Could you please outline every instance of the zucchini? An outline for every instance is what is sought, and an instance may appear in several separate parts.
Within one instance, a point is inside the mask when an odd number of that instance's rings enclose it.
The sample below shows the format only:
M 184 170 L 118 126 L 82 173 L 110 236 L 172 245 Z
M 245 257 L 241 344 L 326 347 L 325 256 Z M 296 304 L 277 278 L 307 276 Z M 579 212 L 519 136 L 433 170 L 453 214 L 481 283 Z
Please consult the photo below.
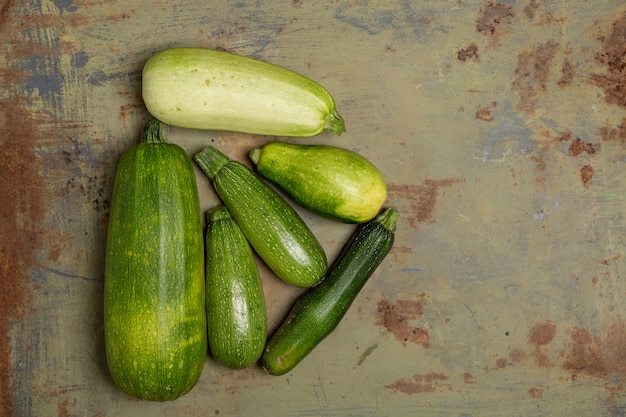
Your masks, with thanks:
M 142 77 L 142 93 L 145 104 L 150 113 L 164 122 L 174 126 L 199 129 L 234 131 L 254 134 L 276 136 L 310 137 L 327 130 L 333 131 L 338 135 L 345 131 L 344 121 L 337 111 L 334 99 L 326 89 L 319 84 L 297 73 L 272 64 L 222 51 L 202 48 L 178 47 L 163 50 L 152 56 L 144 65 Z
M 275 184 L 296 202 L 314 212 L 331 219 L 348 223 L 361 223 L 371 220 L 379 213 L 387 197 L 387 188 L 381 172 L 368 160 L 355 152 L 335 146 L 294 144 L 280 141 L 272 141 L 261 147 L 252 150 L 249 156 L 256 165 L 258 173 Z
M 372 220 L 359 226 L 321 283 L 300 296 L 281 325 L 268 341 L 260 361 L 264 369 L 272 375 L 281 375 L 290 371 L 299 363 L 324 339 L 335 329 L 369 278 L 387 255 L 393 244 L 398 212 L 390 206 L 384 210 Z
M 327 267 L 326 255 L 320 243 L 303 220 L 285 200 L 256 174 L 242 163 L 232 160 L 213 146 L 208 146 L 194 156 L 194 160 L 211 181 L 216 192 L 239 226 L 252 247 L 260 257 L 279 278 L 288 283 L 300 287 L 311 287 L 322 279 Z
M 174 400 L 189 391 L 200 377 L 207 354 L 207 330 L 206 325 L 203 234 L 198 193 L 192 162 L 186 152 L 180 146 L 163 142 L 160 121 L 153 119 L 145 124 L 140 143 L 134 145 L 122 154 L 117 169 L 112 198 L 106 246 L 104 286 L 104 329 L 107 364 L 114 382 L 129 395 L 139 399 L 157 401 Z
M 206 301 L 209 348 L 215 360 L 230 368 L 238 369 L 248 367 L 258 360 L 263 350 L 266 339 L 266 315 L 264 297 L 259 273 L 256 266 L 253 253 L 245 237 L 225 206 L 220 205 L 206 212 L 207 226 L 205 243 L 206 259 Z

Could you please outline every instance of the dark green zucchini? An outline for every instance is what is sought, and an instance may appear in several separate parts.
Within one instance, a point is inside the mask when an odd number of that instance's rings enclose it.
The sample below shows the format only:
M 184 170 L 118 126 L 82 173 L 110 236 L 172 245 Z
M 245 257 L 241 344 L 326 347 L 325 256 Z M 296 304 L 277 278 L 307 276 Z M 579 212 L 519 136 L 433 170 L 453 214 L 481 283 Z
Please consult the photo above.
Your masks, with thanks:
M 205 303 L 204 256 L 202 225 L 197 186 L 192 163 L 186 152 L 180 146 L 163 142 L 160 122 L 154 118 L 145 125 L 140 142 L 127 150 L 121 157 L 117 170 L 112 199 L 106 247 L 104 293 L 104 327 L 107 364 L 114 382 L 130 396 L 145 400 L 162 401 L 176 399 L 190 390 L 200 377 L 207 354 L 207 335 Z
M 256 266 L 253 253 L 245 237 L 225 206 L 220 205 L 207 212 L 206 251 L 206 302 L 209 348 L 215 360 L 228 367 L 237 369 L 248 367 L 258 360 L 263 350 L 266 339 L 266 315 L 264 297 L 260 276 Z
M 389 252 L 393 244 L 398 212 L 390 207 L 385 209 L 371 221 L 360 225 L 320 284 L 310 289 L 298 299 L 281 325 L 269 340 L 261 357 L 261 364 L 271 375 L 281 375 L 290 371 L 299 363 L 325 338 L 335 329 L 367 281 Z
M 232 160 L 212 146 L 208 146 L 194 156 L 195 161 L 212 182 L 216 192 L 237 223 L 255 251 L 277 276 L 286 282 L 299 287 L 311 287 L 322 279 L 327 267 L 326 255 L 320 243 L 303 220 L 285 200 L 271 188 L 255 173 L 239 162 Z

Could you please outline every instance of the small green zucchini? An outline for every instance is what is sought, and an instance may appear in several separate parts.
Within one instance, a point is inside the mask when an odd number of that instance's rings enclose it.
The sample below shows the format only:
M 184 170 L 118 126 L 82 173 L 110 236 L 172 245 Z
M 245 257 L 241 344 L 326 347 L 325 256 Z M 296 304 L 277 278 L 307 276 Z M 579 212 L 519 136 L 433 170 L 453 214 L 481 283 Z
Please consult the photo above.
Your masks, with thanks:
M 180 146 L 163 142 L 160 122 L 153 118 L 144 127 L 141 141 L 124 152 L 118 165 L 112 198 L 105 255 L 104 296 L 104 331 L 107 363 L 113 380 L 126 394 L 139 399 L 157 401 L 174 400 L 189 391 L 200 377 L 207 354 L 207 332 L 205 302 L 204 256 L 202 222 L 196 180 L 191 159 Z
M 216 192 L 239 226 L 252 247 L 260 257 L 278 277 L 286 282 L 299 287 L 311 287 L 322 279 L 327 267 L 326 255 L 320 243 L 303 220 L 289 204 L 256 174 L 242 163 L 232 160 L 212 146 L 208 146 L 194 156 L 194 160 L 211 181 Z
M 280 141 L 272 141 L 259 148 L 254 149 L 249 153 L 250 159 L 256 164 L 257 172 L 275 184 L 296 202 L 314 212 L 331 219 L 348 223 L 361 223 L 371 220 L 379 213 L 387 197 L 387 188 L 381 172 L 368 160 L 355 152 L 334 146 L 294 144 Z
M 264 297 L 260 276 L 256 266 L 253 253 L 245 237 L 225 206 L 220 205 L 206 212 L 207 228 L 205 241 L 206 261 L 206 301 L 209 348 L 215 360 L 230 368 L 238 369 L 248 367 L 258 360 L 263 350 L 266 339 L 266 315 Z
M 202 48 L 178 47 L 163 50 L 152 56 L 145 64 L 142 75 L 142 93 L 145 104 L 150 113 L 164 122 L 174 126 L 199 129 L 234 131 L 254 134 L 276 136 L 310 137 L 329 129 L 338 135 L 345 131 L 344 121 L 337 111 L 334 100 L 328 91 L 319 84 L 297 73 L 272 64 L 222 51 Z
M 398 213 L 394 208 L 390 207 L 385 209 L 371 221 L 360 225 L 343 249 L 341 253 L 320 284 L 310 289 L 298 299 L 281 325 L 268 341 L 260 361 L 264 369 L 272 375 L 281 375 L 290 371 L 298 364 L 324 339 L 335 329 L 369 278 L 387 255 L 393 244 Z

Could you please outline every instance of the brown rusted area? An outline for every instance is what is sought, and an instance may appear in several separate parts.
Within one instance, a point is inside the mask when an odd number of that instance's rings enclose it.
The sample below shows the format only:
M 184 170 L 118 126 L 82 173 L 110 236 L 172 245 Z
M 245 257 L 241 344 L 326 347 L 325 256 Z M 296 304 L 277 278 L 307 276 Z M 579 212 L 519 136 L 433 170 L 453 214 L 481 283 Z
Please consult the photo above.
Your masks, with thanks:
M 491 38 L 491 42 L 497 44 L 501 36 L 508 31 L 508 27 L 515 16 L 512 5 L 501 2 L 488 2 L 480 9 L 476 24 L 476 31 Z
M 564 58 L 561 68 L 561 76 L 558 81 L 557 85 L 562 88 L 566 87 L 572 84 L 576 76 L 576 70 L 574 65 L 569 58 Z
M 0 175 L 3 179 L 4 195 L 0 202 L 0 236 L 4 237 L 0 241 L 0 310 L 0 361 L 7 366 L 0 367 L 0 415 L 7 416 L 14 415 L 12 380 L 13 372 L 11 366 L 11 329 L 28 313 L 32 290 L 29 273 L 36 265 L 35 253 L 42 248 L 41 221 L 47 210 L 45 184 L 41 176 L 41 165 L 34 153 L 35 145 L 40 138 L 36 127 L 42 120 L 34 120 L 27 110 L 25 100 L 15 97 L 5 101 L 0 101 L 0 119 L 7 121 L 0 124 L 0 137 L 7 138 L 0 149 Z
M 57 88 L 61 89 L 63 76 L 60 66 L 55 67 L 56 57 L 74 52 L 74 46 L 58 38 L 59 29 L 75 22 L 70 14 L 19 14 L 22 10 L 13 7 L 14 1 L 8 1 L 0 8 L 0 23 L 2 27 L 3 61 L 0 65 L 0 95 L 0 135 L 4 140 L 0 152 L 0 175 L 3 179 L 4 193 L 0 203 L 0 289 L 0 360 L 5 366 L 0 367 L 0 415 L 8 417 L 18 414 L 15 393 L 28 394 L 17 390 L 29 388 L 27 383 L 20 386 L 16 377 L 17 372 L 27 372 L 31 366 L 25 363 L 22 369 L 12 366 L 16 356 L 30 350 L 27 317 L 34 312 L 33 297 L 42 291 L 32 281 L 32 275 L 39 262 L 58 263 L 62 255 L 73 243 L 76 237 L 65 234 L 60 227 L 51 228 L 46 222 L 55 221 L 55 226 L 60 226 L 71 213 L 58 213 L 54 219 L 47 218 L 65 198 L 76 192 L 83 193 L 83 189 L 72 190 L 63 186 L 67 173 L 76 171 L 75 156 L 78 151 L 73 134 L 84 138 L 84 126 L 79 126 L 67 118 L 60 122 L 61 100 Z M 34 68 L 29 62 L 33 57 L 46 60 L 49 65 L 44 68 Z M 48 82 L 28 88 L 28 81 L 41 76 L 48 77 Z M 58 415 L 66 415 L 69 403 L 59 402 Z M 44 37 L 23 36 L 29 29 L 31 33 L 48 34 Z M 41 89 L 50 85 L 50 91 Z M 31 351 L 29 358 L 37 353 Z
M 537 387 L 530 387 L 527 391 L 529 396 L 534 399 L 537 399 L 542 397 L 544 390 Z
M 577 379 L 581 376 L 606 379 L 605 388 L 609 391 L 611 400 L 615 393 L 624 389 L 626 382 L 626 326 L 622 318 L 618 316 L 615 321 L 608 326 L 606 330 L 595 336 L 586 328 L 576 327 L 570 331 L 570 343 L 566 350 L 561 353 L 564 358 L 560 368 L 571 372 L 571 379 Z
M 588 187 L 589 183 L 592 179 L 595 174 L 595 171 L 591 165 L 586 165 L 581 168 L 580 173 L 580 177 L 584 187 Z
M 589 331 L 582 328 L 575 328 L 570 332 L 571 344 L 566 354 L 566 358 L 562 364 L 562 368 L 573 372 L 573 375 L 580 373 L 594 376 L 605 377 L 610 368 L 608 368 L 599 345 L 603 343 L 598 340 L 594 341 Z
M 426 179 L 421 185 L 405 184 L 407 185 L 393 184 L 388 185 L 389 200 L 394 202 L 395 205 L 400 206 L 405 202 L 409 205 L 406 213 L 411 213 L 407 219 L 411 227 L 417 228 L 419 223 L 434 223 L 434 214 L 440 189 L 451 186 L 463 181 L 463 179 L 456 178 L 436 180 Z
M 528 356 L 528 354 L 522 350 L 517 348 L 513 349 L 509 352 L 509 357 L 512 365 L 515 365 L 520 363 L 526 360 Z
M 415 394 L 436 392 L 438 388 L 442 386 L 442 382 L 448 380 L 448 376 L 441 373 L 433 373 L 421 374 L 417 374 L 413 375 L 412 379 L 398 379 L 393 384 L 385 385 L 386 388 L 399 392 L 407 394 Z M 446 388 L 451 389 L 450 384 L 443 384 Z
M 600 264 L 605 265 L 609 265 L 615 262 L 620 259 L 622 255 L 619 253 L 613 255 L 612 256 L 601 260 L 600 263 Z
M 617 105 L 622 107 L 626 107 L 626 59 L 623 58 L 626 56 L 626 12 L 622 12 L 617 19 L 611 24 L 612 30 L 608 36 L 601 36 L 599 40 L 601 41 L 603 50 L 597 53 L 595 58 L 598 63 L 604 66 L 606 70 L 604 73 L 591 75 L 591 80 L 592 84 L 597 86 L 604 91 L 604 98 L 606 102 Z
M 498 358 L 496 361 L 496 366 L 499 370 L 500 369 L 507 367 L 508 363 L 508 362 L 507 358 Z
M 518 56 L 518 61 L 512 86 L 513 89 L 519 93 L 520 100 L 517 106 L 518 110 L 528 113 L 534 113 L 536 109 L 536 98 L 539 92 L 547 92 L 548 88 L 547 82 L 549 78 L 551 66 L 559 47 L 558 41 L 551 39 L 543 43 L 530 50 L 522 52 Z
M 479 61 L 478 47 L 475 43 L 471 43 L 464 48 L 458 51 L 457 55 L 457 59 L 461 61 Z
M 472 374 L 468 372 L 466 372 L 462 375 L 463 379 L 463 382 L 466 384 L 471 384 L 469 385 L 477 384 L 477 383 Z
M 535 360 L 535 364 L 539 367 L 549 367 L 551 364 L 546 352 L 542 348 L 552 342 L 556 333 L 557 327 L 553 322 L 546 320 L 545 322 L 534 325 L 528 335 L 528 343 L 534 345 L 535 349 L 531 356 L 533 356 Z
M 538 24 L 552 24 L 563 25 L 567 19 L 563 17 L 559 18 L 555 18 L 551 13 L 547 11 L 543 7 L 543 10 L 540 10 L 544 4 L 548 3 L 548 0 L 530 0 L 527 5 L 523 9 L 524 15 L 535 23 Z
M 626 142 L 626 118 L 624 118 L 621 123 L 614 127 L 604 127 L 600 128 L 600 134 L 601 138 L 605 141 L 609 141 Z
M 430 337 L 427 330 L 419 327 L 413 326 L 412 322 L 421 317 L 423 313 L 423 309 L 428 297 L 425 293 L 421 293 L 416 300 L 397 300 L 392 304 L 385 296 L 378 303 L 378 310 L 379 316 L 376 324 L 384 327 L 390 332 L 405 346 L 409 343 L 414 343 L 422 346 L 428 348 L 430 344 Z
M 534 18 L 536 14 L 540 4 L 540 1 L 536 0 L 530 0 L 528 4 L 524 7 L 523 11 L 527 18 L 532 19 Z
M 493 117 L 492 110 L 497 106 L 497 102 L 492 102 L 489 106 L 483 107 L 479 107 L 479 108 L 476 112 L 476 118 L 480 120 L 487 121 L 492 121 Z
M 596 151 L 596 147 L 591 143 L 582 141 L 580 138 L 576 138 L 571 144 L 569 148 L 570 155 L 577 156 L 584 152 L 588 154 L 594 154 Z

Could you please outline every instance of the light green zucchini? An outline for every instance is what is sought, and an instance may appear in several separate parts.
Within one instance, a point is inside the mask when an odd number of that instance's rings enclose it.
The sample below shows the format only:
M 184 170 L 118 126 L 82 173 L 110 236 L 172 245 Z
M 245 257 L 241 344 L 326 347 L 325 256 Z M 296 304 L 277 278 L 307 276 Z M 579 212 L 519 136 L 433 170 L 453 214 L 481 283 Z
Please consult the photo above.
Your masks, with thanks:
M 328 218 L 348 223 L 362 223 L 370 220 L 379 213 L 387 197 L 387 187 L 381 172 L 368 160 L 355 152 L 334 146 L 293 144 L 281 141 L 272 141 L 259 148 L 253 149 L 250 153 L 250 158 L 256 164 L 257 172 L 274 183 L 295 201 L 310 210 Z
M 174 126 L 199 129 L 232 131 L 263 135 L 280 136 L 309 137 L 329 129 L 339 135 L 345 131 L 344 121 L 337 111 L 334 99 L 326 89 L 319 84 L 293 71 L 255 59 L 217 50 L 201 48 L 179 47 L 162 50 L 152 56 L 145 64 L 142 75 L 142 93 L 145 104 L 150 113 L 164 122 Z

